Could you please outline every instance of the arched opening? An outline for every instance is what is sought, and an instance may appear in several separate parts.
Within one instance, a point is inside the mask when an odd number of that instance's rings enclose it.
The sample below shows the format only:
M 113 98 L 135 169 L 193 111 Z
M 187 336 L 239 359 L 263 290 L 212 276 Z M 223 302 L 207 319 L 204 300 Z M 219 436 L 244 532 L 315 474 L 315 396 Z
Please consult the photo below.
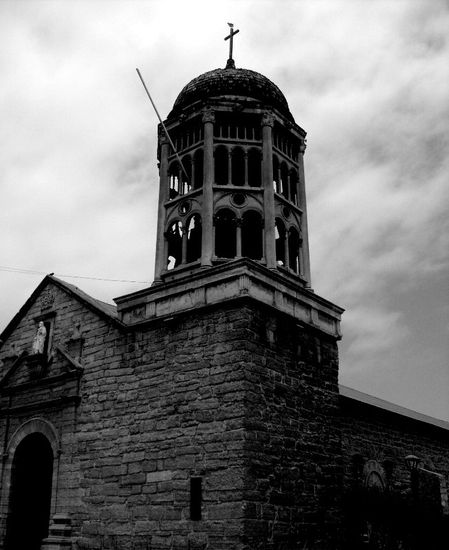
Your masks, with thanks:
M 277 194 L 281 192 L 281 185 L 279 167 L 279 162 L 277 156 L 273 155 L 273 184 L 274 190 Z
M 201 222 L 201 217 L 197 214 L 193 214 L 190 218 L 187 223 L 187 263 L 192 262 L 198 260 L 201 256 L 202 229 Z
M 262 219 L 260 213 L 253 211 L 246 211 L 242 218 L 242 255 L 257 260 L 262 259 L 263 253 Z
M 243 186 L 245 183 L 245 162 L 244 153 L 243 149 L 238 147 L 233 149 L 232 154 L 232 185 L 239 186 Z
M 47 537 L 50 517 L 50 511 L 53 469 L 53 452 L 49 441 L 42 433 L 32 433 L 24 438 L 18 446 L 15 452 L 12 464 L 10 497 L 5 546 L 5 550 L 39 550 L 43 539 Z
M 215 152 L 215 183 L 219 185 L 226 185 L 228 182 L 228 153 L 226 147 L 222 146 L 218 146 Z
M 234 258 L 236 255 L 236 216 L 230 209 L 221 209 L 215 217 L 215 256 L 223 258 Z
M 249 186 L 254 187 L 260 187 L 262 182 L 261 169 L 261 155 L 259 150 L 255 149 L 250 149 L 248 156 L 248 180 Z
M 194 189 L 202 188 L 203 184 L 203 149 L 198 149 L 194 155 L 194 178 L 193 185 Z
M 182 164 L 184 169 L 181 175 L 182 182 L 182 186 L 181 193 L 186 194 L 191 191 L 192 183 L 192 162 L 190 156 L 187 155 L 182 158 Z
M 180 187 L 179 174 L 180 168 L 178 162 L 173 162 L 169 168 L 169 199 L 171 200 L 175 198 L 179 195 L 181 191 Z
M 276 261 L 277 265 L 282 266 L 286 266 L 286 258 L 285 243 L 286 231 L 283 221 L 276 217 L 275 224 L 275 239 L 276 257 Z
M 167 232 L 166 237 L 168 246 L 167 257 L 167 269 L 172 269 L 178 266 L 182 261 L 182 225 L 181 221 L 177 221 L 172 223 Z
M 298 175 L 296 171 L 292 169 L 289 174 L 290 194 L 290 200 L 293 204 L 297 205 L 299 204 L 298 197 Z
M 299 250 L 300 244 L 300 239 L 299 234 L 296 228 L 292 227 L 289 231 L 288 238 L 289 262 L 289 267 L 295 272 L 299 274 L 300 272 Z
M 288 177 L 288 168 L 286 163 L 282 163 L 281 166 L 280 172 L 281 182 L 281 192 L 285 198 L 289 199 L 288 190 L 289 186 Z

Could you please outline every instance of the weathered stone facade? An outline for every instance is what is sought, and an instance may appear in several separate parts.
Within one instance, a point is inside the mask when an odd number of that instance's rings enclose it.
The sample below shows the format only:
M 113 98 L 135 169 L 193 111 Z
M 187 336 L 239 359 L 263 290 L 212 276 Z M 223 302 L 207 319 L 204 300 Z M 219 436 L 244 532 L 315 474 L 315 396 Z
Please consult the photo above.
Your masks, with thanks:
M 446 481 L 449 474 L 449 425 L 370 399 L 338 386 L 338 348 L 342 309 L 311 291 L 304 174 L 305 131 L 296 125 L 281 90 L 260 74 L 236 68 L 231 58 L 226 69 L 212 71 L 192 81 L 179 96 L 166 122 L 183 156 L 181 167 L 165 136 L 159 134 L 160 190 L 155 279 L 152 287 L 115 299 L 116 306 L 103 303 L 51 275 L 46 277 L 0 336 L 0 438 L 2 449 L 0 508 L 0 550 L 151 550 L 300 550 L 437 548 L 442 536 L 448 542 Z M 38 326 L 46 340 L 33 347 Z M 405 456 L 415 469 L 407 471 Z

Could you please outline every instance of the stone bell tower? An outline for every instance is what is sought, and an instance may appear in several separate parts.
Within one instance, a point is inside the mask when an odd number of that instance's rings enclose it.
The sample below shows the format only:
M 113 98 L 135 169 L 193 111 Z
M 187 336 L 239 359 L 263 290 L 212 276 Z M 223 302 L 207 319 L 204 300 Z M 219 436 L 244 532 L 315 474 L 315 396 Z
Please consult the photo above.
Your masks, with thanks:
M 305 131 L 295 123 L 283 93 L 268 78 L 254 71 L 236 67 L 231 55 L 225 68 L 208 71 L 189 82 L 179 94 L 165 122 L 173 147 L 159 126 L 158 156 L 160 185 L 155 276 L 152 287 L 116 299 L 118 315 L 130 334 L 128 354 L 123 361 L 137 370 L 135 386 L 145 391 L 145 414 L 150 414 L 152 431 L 144 436 L 155 443 L 145 452 L 157 458 L 157 471 L 148 473 L 146 481 L 164 480 L 147 498 L 153 515 L 159 519 L 152 532 L 154 539 L 177 535 L 180 542 L 218 549 L 336 548 L 341 473 L 340 440 L 335 421 L 338 409 L 338 350 L 342 309 L 311 291 L 304 170 Z M 166 507 L 178 522 L 171 524 Z
M 190 271 L 221 264 L 233 259 L 246 257 L 280 273 L 302 287 L 311 287 L 303 161 L 306 132 L 295 123 L 284 96 L 277 86 L 264 76 L 251 70 L 236 68 L 234 61 L 230 58 L 225 69 L 216 69 L 201 75 L 187 84 L 178 96 L 165 124 L 176 150 L 172 149 L 163 129 L 159 128 L 158 156 L 160 163 L 160 182 L 155 282 L 172 280 Z

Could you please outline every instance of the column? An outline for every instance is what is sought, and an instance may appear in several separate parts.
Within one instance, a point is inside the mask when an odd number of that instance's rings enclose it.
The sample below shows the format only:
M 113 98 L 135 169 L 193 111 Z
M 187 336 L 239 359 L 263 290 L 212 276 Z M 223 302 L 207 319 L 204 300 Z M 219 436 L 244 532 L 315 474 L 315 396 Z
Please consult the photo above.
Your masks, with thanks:
M 244 185 L 247 186 L 248 186 L 248 153 L 246 149 L 244 152 Z
M 228 148 L 228 185 L 231 185 L 232 183 L 232 150 Z
M 168 167 L 168 163 L 169 143 L 167 138 L 161 127 L 159 127 L 160 161 L 159 169 L 160 185 L 159 189 L 158 210 L 157 232 L 156 249 L 154 285 L 162 282 L 161 274 L 165 271 L 167 262 L 165 240 L 164 232 L 166 219 L 166 214 L 165 203 L 168 199 L 169 186 Z
M 241 257 L 242 255 L 242 224 L 243 220 L 241 218 L 237 218 L 236 220 L 235 218 L 236 230 L 236 257 Z
M 276 268 L 275 231 L 275 206 L 274 201 L 273 178 L 272 145 L 272 130 L 274 123 L 274 115 L 270 112 L 266 112 L 262 118 L 262 123 L 263 157 L 262 168 L 263 172 L 262 176 L 264 191 L 264 214 L 265 252 L 266 266 L 272 269 Z
M 201 266 L 212 266 L 213 244 L 213 192 L 214 170 L 213 143 L 213 127 L 215 119 L 215 115 L 212 109 L 208 108 L 203 111 L 204 137 L 203 192 L 202 225 L 202 249 Z
M 300 207 L 303 213 L 301 217 L 302 252 L 303 260 L 303 265 L 302 270 L 304 279 L 306 279 L 306 286 L 311 287 L 310 257 L 309 254 L 308 231 L 306 197 L 305 188 L 304 165 L 304 155 L 306 147 L 306 141 L 305 138 L 302 144 L 301 143 L 299 158 L 298 157 L 299 167 L 298 190 L 299 193 L 298 198 Z

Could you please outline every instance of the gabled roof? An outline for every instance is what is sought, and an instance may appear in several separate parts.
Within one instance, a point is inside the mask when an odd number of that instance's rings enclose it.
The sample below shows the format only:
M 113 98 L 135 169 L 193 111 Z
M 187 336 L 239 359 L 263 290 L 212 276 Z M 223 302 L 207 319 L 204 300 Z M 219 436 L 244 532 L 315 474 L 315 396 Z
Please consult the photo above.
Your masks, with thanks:
M 82 303 L 88 308 L 97 314 L 102 318 L 120 328 L 124 327 L 123 323 L 119 321 L 117 313 L 116 306 L 96 299 L 92 297 L 74 285 L 66 282 L 52 275 L 47 275 L 36 288 L 28 299 L 20 309 L 0 335 L 0 348 L 14 330 L 31 306 L 36 301 L 37 297 L 50 282 Z

